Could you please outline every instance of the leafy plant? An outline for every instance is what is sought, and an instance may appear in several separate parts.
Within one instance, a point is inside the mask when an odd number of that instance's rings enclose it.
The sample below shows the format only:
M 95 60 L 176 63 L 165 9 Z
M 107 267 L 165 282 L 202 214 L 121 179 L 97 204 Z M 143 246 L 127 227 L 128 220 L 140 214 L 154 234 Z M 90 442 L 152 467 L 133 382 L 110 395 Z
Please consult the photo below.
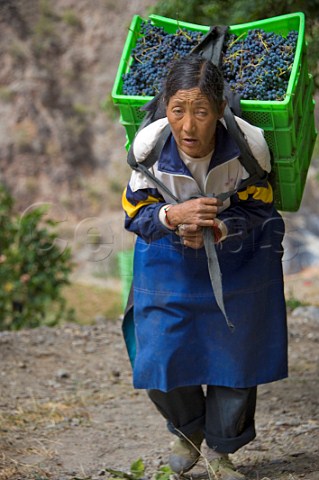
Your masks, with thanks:
M 13 213 L 14 203 L 12 197 L 4 187 L 0 186 L 0 226 L 1 230 L 0 247 L 0 329 L 10 329 L 15 330 L 25 327 L 35 327 L 42 324 L 55 325 L 63 316 L 70 319 L 73 313 L 66 308 L 66 303 L 60 292 L 63 286 L 69 284 L 69 275 L 72 271 L 71 252 L 67 247 L 62 252 L 58 245 L 58 238 L 55 230 L 56 222 L 46 218 L 46 209 L 42 207 L 29 208 L 22 216 Z
M 290 297 L 286 299 L 286 306 L 288 311 L 290 311 L 290 312 L 299 307 L 307 306 L 310 305 L 306 302 L 301 301 L 293 296 L 290 296 Z
M 171 468 L 167 465 L 164 465 L 159 468 L 159 469 L 154 475 L 154 480 L 170 480 L 170 479 L 174 473 Z
M 139 459 L 133 462 L 130 467 L 130 471 L 129 472 L 125 472 L 120 470 L 116 470 L 109 468 L 104 469 L 113 476 L 112 477 L 118 480 L 139 480 L 143 478 L 144 476 L 145 470 L 145 466 L 141 458 L 139 458 Z
M 129 472 L 125 472 L 120 470 L 116 470 L 108 468 L 104 469 L 111 474 L 111 476 L 117 480 L 142 480 L 145 476 L 145 466 L 143 461 L 140 457 L 138 460 L 132 463 Z M 152 477 L 152 479 L 157 480 L 169 480 L 174 473 L 168 465 L 164 465 L 157 470 Z

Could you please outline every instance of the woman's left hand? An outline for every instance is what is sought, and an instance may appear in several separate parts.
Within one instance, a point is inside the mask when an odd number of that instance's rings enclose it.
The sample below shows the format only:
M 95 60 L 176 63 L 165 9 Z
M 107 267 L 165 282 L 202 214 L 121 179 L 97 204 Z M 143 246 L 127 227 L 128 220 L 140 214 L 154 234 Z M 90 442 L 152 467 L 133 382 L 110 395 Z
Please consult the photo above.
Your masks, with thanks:
M 197 225 L 193 224 L 181 224 L 178 228 L 176 233 L 180 236 L 182 244 L 186 246 L 194 249 L 198 249 L 204 247 L 203 229 Z

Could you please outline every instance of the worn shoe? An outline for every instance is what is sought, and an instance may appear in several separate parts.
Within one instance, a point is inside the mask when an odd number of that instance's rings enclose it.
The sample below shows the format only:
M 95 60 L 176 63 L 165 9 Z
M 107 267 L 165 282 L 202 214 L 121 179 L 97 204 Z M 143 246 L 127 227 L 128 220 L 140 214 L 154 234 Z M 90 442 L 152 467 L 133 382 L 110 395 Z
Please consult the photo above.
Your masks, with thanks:
M 212 478 L 217 480 L 245 480 L 246 478 L 245 476 L 237 471 L 232 463 L 227 456 L 220 456 L 222 457 L 216 458 L 209 462 L 208 467 L 210 471 Z
M 197 462 L 200 456 L 200 447 L 203 440 L 204 436 L 202 432 L 196 432 L 196 433 L 189 435 L 188 438 L 178 438 L 174 443 L 171 453 L 169 457 L 169 465 L 173 471 L 180 474 L 186 472 L 192 468 Z

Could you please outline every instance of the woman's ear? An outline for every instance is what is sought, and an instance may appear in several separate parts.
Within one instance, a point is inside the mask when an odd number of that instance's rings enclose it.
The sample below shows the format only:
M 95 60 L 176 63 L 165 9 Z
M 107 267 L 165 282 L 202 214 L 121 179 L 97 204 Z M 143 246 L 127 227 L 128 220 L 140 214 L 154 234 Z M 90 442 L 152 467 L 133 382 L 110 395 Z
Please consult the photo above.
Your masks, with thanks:
M 224 112 L 227 102 L 225 99 L 221 104 L 219 111 L 219 114 L 218 119 L 222 118 L 224 114 Z

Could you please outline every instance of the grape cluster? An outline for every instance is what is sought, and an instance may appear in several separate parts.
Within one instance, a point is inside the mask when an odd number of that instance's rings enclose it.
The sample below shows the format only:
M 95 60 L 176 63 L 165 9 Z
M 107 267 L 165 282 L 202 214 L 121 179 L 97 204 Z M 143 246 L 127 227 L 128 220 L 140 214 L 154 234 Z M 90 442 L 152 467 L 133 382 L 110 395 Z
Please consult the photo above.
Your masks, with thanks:
M 224 45 L 222 68 L 224 77 L 231 89 L 239 94 L 242 99 L 259 100 L 283 100 L 286 92 L 293 63 L 298 36 L 298 32 L 294 31 L 289 32 L 286 38 L 272 32 L 266 32 L 260 29 L 248 30 L 248 35 L 244 38 L 234 35 L 229 35 Z
M 133 60 L 129 72 L 123 75 L 123 95 L 155 96 L 160 90 L 164 79 L 169 69 L 171 63 L 176 59 L 186 56 L 201 40 L 203 36 L 201 32 L 191 31 L 184 29 L 178 29 L 176 33 L 170 34 L 164 31 L 162 27 L 155 26 L 149 21 L 141 23 L 140 37 L 137 40 L 135 48 L 133 48 L 131 53 Z
M 239 94 L 242 99 L 259 100 L 283 100 L 286 92 L 295 54 L 298 32 L 292 30 L 286 37 L 259 29 L 248 30 L 246 37 L 228 34 L 224 43 L 222 59 L 222 69 L 224 77 L 231 89 Z M 127 74 L 123 74 L 123 94 L 131 96 L 154 96 L 160 91 L 164 79 L 172 62 L 176 59 L 186 56 L 204 38 L 202 33 L 179 28 L 175 34 L 166 33 L 162 27 L 154 26 L 150 21 L 142 22 L 138 39 L 131 53 L 133 61 Z

